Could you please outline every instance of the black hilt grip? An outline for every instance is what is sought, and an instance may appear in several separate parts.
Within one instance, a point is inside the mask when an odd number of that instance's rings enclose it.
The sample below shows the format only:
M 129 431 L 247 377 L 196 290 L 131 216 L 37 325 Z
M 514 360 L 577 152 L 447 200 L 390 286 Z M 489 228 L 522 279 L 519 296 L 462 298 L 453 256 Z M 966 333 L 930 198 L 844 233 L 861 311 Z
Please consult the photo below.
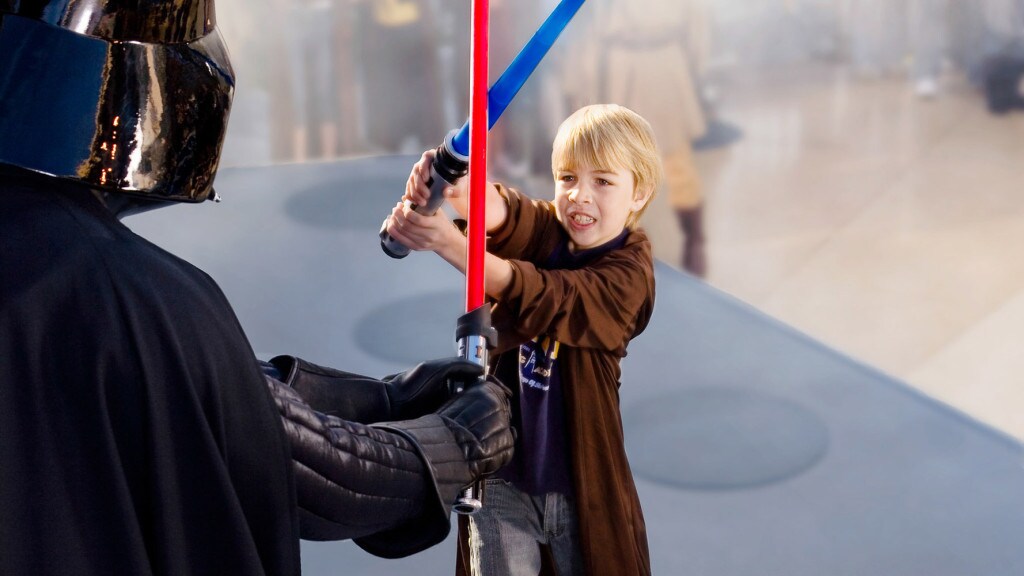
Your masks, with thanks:
M 468 157 L 463 156 L 453 149 L 452 140 L 457 131 L 451 131 L 437 150 L 431 164 L 431 175 L 426 183 L 430 190 L 430 197 L 424 206 L 410 205 L 416 212 L 426 215 L 433 215 L 445 201 L 444 193 L 445 189 L 456 184 L 468 171 Z M 379 233 L 382 248 L 386 254 L 394 258 L 403 258 L 409 254 L 410 250 L 388 234 L 386 230 L 387 222 L 387 217 Z
M 481 305 L 475 309 L 465 313 L 457 319 L 455 337 L 456 342 L 460 342 L 471 336 L 479 336 L 483 338 L 486 344 L 488 349 L 493 348 L 497 346 L 497 331 L 492 325 L 491 320 L 490 307 L 486 305 Z M 476 361 L 476 358 L 467 356 L 468 359 Z M 486 364 L 486 360 L 482 363 Z
M 493 327 L 491 321 L 490 306 L 485 303 L 459 317 L 456 328 L 456 338 L 459 348 L 459 354 L 462 358 L 476 362 L 486 367 L 488 363 L 488 350 L 497 345 L 497 332 Z M 470 515 L 476 513 L 483 505 L 484 482 L 479 480 L 462 490 L 453 508 L 456 513 L 464 515 Z

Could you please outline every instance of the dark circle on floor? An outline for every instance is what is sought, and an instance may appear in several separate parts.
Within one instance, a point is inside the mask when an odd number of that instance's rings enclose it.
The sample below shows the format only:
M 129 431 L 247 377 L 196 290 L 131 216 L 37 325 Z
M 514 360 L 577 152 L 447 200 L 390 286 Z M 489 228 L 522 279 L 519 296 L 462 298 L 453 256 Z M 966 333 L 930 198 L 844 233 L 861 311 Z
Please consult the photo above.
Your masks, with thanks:
M 446 291 L 412 297 L 395 301 L 371 310 L 356 323 L 355 339 L 359 347 L 368 354 L 384 360 L 410 365 L 430 359 L 456 355 L 455 333 L 456 321 L 464 311 L 464 295 L 458 291 Z
M 331 180 L 317 183 L 290 196 L 285 203 L 285 211 L 288 216 L 299 222 L 321 228 L 364 230 L 378 231 L 383 221 L 404 191 L 406 172 L 402 175 L 391 174 L 391 170 L 386 173 L 350 172 L 345 180 Z
M 726 490 L 745 489 L 780 482 L 796 476 L 814 466 L 827 452 L 830 437 L 825 422 L 811 411 L 789 400 L 755 391 L 732 388 L 697 388 L 650 400 L 624 413 L 628 453 L 632 469 L 637 476 L 669 486 L 693 490 Z

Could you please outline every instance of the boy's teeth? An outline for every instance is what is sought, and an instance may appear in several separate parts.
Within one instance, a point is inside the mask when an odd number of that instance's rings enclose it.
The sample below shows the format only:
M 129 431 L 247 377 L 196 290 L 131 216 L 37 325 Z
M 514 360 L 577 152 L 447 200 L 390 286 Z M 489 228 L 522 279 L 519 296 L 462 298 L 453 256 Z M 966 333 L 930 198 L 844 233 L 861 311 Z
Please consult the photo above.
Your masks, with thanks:
M 581 224 L 588 224 L 594 222 L 594 218 L 584 215 L 577 214 L 573 216 L 574 221 Z

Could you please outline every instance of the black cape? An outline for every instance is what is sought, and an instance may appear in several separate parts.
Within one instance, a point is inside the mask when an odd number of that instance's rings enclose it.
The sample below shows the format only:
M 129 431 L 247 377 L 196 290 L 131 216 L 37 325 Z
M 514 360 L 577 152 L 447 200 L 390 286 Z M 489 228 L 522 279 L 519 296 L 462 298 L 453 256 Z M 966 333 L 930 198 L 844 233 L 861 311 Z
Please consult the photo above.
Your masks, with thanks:
M 223 294 L 206 274 L 130 232 L 86 192 L 39 191 L 5 178 L 0 181 L 0 575 L 153 574 L 288 575 L 299 574 L 299 532 L 288 448 L 279 417 L 247 340 Z

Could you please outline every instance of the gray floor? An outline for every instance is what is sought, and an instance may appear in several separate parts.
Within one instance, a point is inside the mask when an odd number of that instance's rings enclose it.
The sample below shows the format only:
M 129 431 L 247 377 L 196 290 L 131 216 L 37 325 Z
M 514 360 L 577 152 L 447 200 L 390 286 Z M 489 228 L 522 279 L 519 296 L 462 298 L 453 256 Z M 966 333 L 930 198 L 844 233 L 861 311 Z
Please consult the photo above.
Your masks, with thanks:
M 1024 575 L 1024 462 L 1020 443 L 816 342 L 719 291 L 659 263 L 657 308 L 650 328 L 632 344 L 624 366 L 622 405 L 628 449 L 644 505 L 655 573 L 678 575 Z M 396 262 L 381 253 L 375 232 L 400 193 L 413 158 L 389 156 L 323 164 L 222 171 L 216 183 L 224 203 L 174 207 L 130 218 L 125 222 L 137 232 L 201 267 L 218 281 L 233 304 L 259 356 L 292 353 L 316 362 L 376 376 L 400 370 L 421 359 L 454 354 L 453 328 L 462 305 L 463 277 L 432 254 L 416 254 Z M 450 574 L 454 544 L 449 542 L 412 558 L 392 562 L 371 557 L 349 543 L 302 543 L 306 574 Z

